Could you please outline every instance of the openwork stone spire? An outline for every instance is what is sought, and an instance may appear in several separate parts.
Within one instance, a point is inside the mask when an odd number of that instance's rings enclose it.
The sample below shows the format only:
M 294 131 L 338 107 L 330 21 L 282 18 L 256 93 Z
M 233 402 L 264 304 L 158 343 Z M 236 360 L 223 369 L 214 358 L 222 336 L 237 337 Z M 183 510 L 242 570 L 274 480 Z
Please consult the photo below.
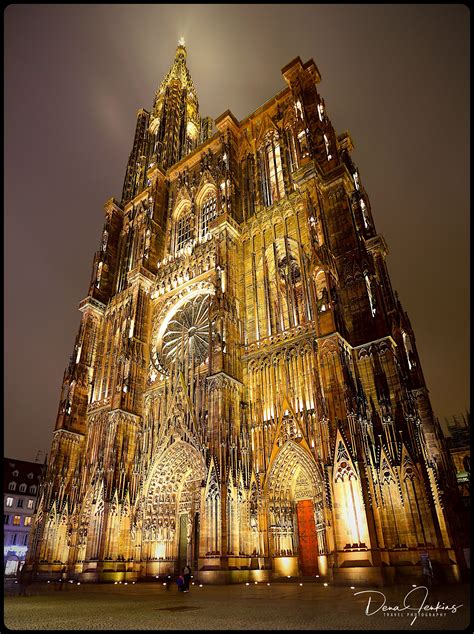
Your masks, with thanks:
M 174 61 L 168 73 L 162 82 L 155 96 L 150 122 L 149 131 L 153 138 L 153 149 L 152 160 L 154 160 L 165 169 L 174 164 L 190 152 L 199 144 L 200 136 L 200 126 L 199 106 L 194 85 L 186 64 L 187 52 L 182 38 L 178 43 Z

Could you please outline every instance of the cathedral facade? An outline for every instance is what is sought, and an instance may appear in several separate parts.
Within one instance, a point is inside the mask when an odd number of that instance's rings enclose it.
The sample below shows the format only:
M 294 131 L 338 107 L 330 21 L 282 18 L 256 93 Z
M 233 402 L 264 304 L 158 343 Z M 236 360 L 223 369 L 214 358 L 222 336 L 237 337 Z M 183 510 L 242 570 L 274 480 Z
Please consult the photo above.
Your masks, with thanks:
M 66 565 L 70 576 L 82 581 L 137 580 L 177 573 L 187 562 L 204 582 L 256 581 L 289 576 L 319 576 L 335 582 L 386 583 L 419 575 L 422 553 L 436 561 L 450 580 L 459 573 L 447 505 L 449 487 L 444 480 L 445 462 L 409 319 L 392 287 L 386 265 L 387 244 L 376 231 L 368 196 L 351 157 L 352 143 L 349 133 L 336 134 L 317 88 L 321 78 L 316 64 L 295 59 L 281 71 L 287 86 L 241 122 L 228 110 L 215 120 L 200 116 L 196 92 L 186 64 L 187 50 L 180 42 L 171 69 L 157 90 L 151 110 L 140 109 L 121 198 L 106 201 L 103 233 L 94 260 L 88 294 L 80 304 L 82 320 L 64 379 L 48 467 L 32 535 L 30 566 L 45 579 Z

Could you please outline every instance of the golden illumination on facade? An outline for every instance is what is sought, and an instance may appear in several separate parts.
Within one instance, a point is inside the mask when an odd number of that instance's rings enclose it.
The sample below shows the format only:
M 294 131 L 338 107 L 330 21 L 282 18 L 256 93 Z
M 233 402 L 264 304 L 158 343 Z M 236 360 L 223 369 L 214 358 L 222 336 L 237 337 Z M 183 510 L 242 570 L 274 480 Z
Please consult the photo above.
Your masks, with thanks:
M 37 514 L 30 563 L 41 576 L 50 577 L 63 565 L 80 581 L 123 581 L 174 573 L 189 562 L 202 581 L 267 581 L 273 577 L 318 576 L 326 580 L 383 583 L 420 574 L 420 551 L 428 551 L 452 579 L 458 575 L 452 532 L 441 488 L 443 458 L 410 322 L 388 280 L 385 239 L 376 233 L 369 200 L 351 158 L 352 142 L 348 133 L 336 135 L 317 87 L 321 78 L 315 63 L 295 59 L 282 70 L 287 88 L 240 123 L 228 110 L 214 121 L 200 116 L 197 95 L 186 64 L 187 51 L 181 38 L 170 70 L 158 89 L 151 110 L 140 109 L 120 202 L 112 198 L 105 205 L 105 224 L 87 297 L 80 304 L 82 319 L 71 362 L 66 370 L 48 470 Z

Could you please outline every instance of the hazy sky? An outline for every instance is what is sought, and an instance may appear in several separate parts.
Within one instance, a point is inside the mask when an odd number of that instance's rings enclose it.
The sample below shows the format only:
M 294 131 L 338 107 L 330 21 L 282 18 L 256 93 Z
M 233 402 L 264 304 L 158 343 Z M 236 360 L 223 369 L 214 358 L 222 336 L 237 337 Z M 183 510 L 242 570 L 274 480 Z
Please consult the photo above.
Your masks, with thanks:
M 63 373 L 73 349 L 81 315 L 76 306 L 87 294 L 94 252 L 99 246 L 104 218 L 103 203 L 112 196 L 120 199 L 126 165 L 132 145 L 138 108 L 151 108 L 154 92 L 170 67 L 179 37 L 184 36 L 188 52 L 188 64 L 198 95 L 202 115 L 218 116 L 228 108 L 241 120 L 286 86 L 280 69 L 299 54 L 303 62 L 313 57 L 323 77 L 319 87 L 337 134 L 348 129 L 356 146 L 352 155 L 370 199 L 377 231 L 384 236 L 389 246 L 388 265 L 392 283 L 411 319 L 435 415 L 441 418 L 469 409 L 469 44 L 469 11 L 464 5 L 10 5 L 4 14 L 5 155 L 5 456 L 33 461 L 38 451 L 49 452 L 59 401 Z

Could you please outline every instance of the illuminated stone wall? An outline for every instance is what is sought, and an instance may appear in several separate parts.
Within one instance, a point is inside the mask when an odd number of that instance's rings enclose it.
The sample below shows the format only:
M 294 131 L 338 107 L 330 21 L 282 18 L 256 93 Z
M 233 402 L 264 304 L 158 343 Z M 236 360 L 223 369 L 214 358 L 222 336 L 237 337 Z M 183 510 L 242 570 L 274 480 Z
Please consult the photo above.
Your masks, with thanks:
M 151 112 L 140 109 L 120 203 L 112 198 L 105 205 L 104 231 L 94 261 L 88 296 L 79 304 L 83 317 L 71 360 L 65 372 L 48 473 L 35 526 L 33 564 L 40 575 L 50 575 L 61 563 L 83 581 L 134 579 L 175 573 L 187 562 L 203 580 L 228 582 L 317 571 L 332 580 L 380 583 L 420 575 L 420 551 L 428 551 L 452 580 L 459 573 L 446 506 L 451 490 L 443 482 L 442 449 L 437 442 L 433 417 L 410 322 L 391 286 L 386 264 L 387 244 L 376 231 L 369 200 L 351 156 L 352 142 L 348 133 L 336 135 L 319 92 L 320 73 L 312 60 L 303 65 L 299 57 L 282 70 L 287 87 L 240 123 L 229 110 L 216 119 L 214 132 L 207 117 L 201 118 L 196 93 L 186 65 L 186 48 L 180 43 L 172 68 L 158 90 Z

